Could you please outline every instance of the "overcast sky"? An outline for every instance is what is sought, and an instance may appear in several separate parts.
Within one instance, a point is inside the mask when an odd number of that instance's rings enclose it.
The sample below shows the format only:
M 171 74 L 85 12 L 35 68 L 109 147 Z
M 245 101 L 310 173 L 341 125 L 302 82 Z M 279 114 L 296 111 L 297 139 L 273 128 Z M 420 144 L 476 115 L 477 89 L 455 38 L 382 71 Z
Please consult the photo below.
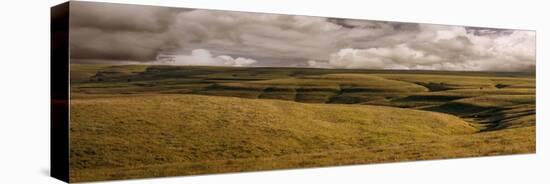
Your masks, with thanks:
M 159 64 L 169 57 L 174 65 L 251 66 L 304 67 L 327 68 L 400 69 L 453 70 L 480 71 L 535 71 L 535 32 L 531 31 L 479 28 L 425 24 L 388 22 L 285 15 L 251 13 L 129 5 L 71 1 L 71 28 L 70 33 L 71 63 L 142 63 Z

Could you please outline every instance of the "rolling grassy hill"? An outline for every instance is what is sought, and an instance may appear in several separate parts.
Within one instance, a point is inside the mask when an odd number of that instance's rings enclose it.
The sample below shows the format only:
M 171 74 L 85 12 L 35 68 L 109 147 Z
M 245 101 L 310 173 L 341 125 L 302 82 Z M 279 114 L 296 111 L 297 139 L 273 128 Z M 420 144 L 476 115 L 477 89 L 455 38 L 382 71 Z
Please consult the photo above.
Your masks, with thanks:
M 533 153 L 535 149 L 535 79 L 532 73 L 523 73 L 347 70 L 288 68 L 252 68 L 126 65 L 100 65 L 72 64 L 71 72 L 71 180 L 81 181 L 242 171 L 400 161 L 525 153 Z
M 478 130 L 458 117 L 439 113 L 390 107 L 322 104 L 306 104 L 286 101 L 250 99 L 194 95 L 132 95 L 89 99 L 79 99 L 71 101 L 71 157 L 72 178 L 76 181 L 84 181 L 92 179 L 118 179 L 123 178 L 248 170 L 255 168 L 271 169 L 271 164 L 287 167 L 317 166 L 317 160 L 324 165 L 359 163 L 436 158 L 447 158 L 486 155 L 497 153 L 520 153 L 533 151 L 532 143 L 534 139 L 517 135 L 487 139 L 492 134 L 474 134 Z M 180 169 L 173 169 L 169 171 L 155 170 L 159 167 L 169 167 L 181 163 Z M 279 157 L 292 160 L 288 163 L 277 163 Z M 493 145 L 502 141 L 510 144 L 497 146 Z M 515 132 L 534 131 L 531 129 L 519 129 Z M 120 171 L 133 170 L 129 173 Z M 493 152 L 485 152 L 480 150 L 489 150 Z M 222 165 L 214 165 L 221 161 Z M 208 164 L 214 164 L 212 169 Z
M 487 129 L 496 129 L 512 126 L 530 126 L 534 125 L 535 107 L 535 79 L 533 73 L 458 72 L 426 71 L 345 70 L 331 69 L 271 68 L 246 68 L 182 66 L 115 65 L 71 64 L 72 97 L 78 98 L 100 94 L 193 94 L 240 97 L 258 99 L 275 99 L 311 103 L 348 104 L 366 104 L 417 109 L 452 114 L 478 123 Z M 506 116 L 507 112 L 523 112 L 512 116 Z

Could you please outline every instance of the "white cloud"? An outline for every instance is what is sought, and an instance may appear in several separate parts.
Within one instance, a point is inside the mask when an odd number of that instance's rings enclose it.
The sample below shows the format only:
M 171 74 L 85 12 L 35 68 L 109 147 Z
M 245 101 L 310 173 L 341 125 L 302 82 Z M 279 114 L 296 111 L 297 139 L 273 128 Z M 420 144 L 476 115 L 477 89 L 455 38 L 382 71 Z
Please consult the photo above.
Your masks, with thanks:
M 535 33 L 531 31 L 513 30 L 505 30 L 424 24 L 383 22 L 379 21 L 336 19 L 318 17 L 205 10 L 178 10 L 159 8 L 140 8 L 128 5 L 110 9 L 99 6 L 89 6 L 85 3 L 80 6 L 75 6 L 83 11 L 74 11 L 77 22 L 71 24 L 71 58 L 78 59 L 149 62 L 161 53 L 173 53 L 177 63 L 187 65 L 252 66 L 306 66 L 326 68 L 406 69 L 461 70 L 489 70 L 510 71 L 533 70 L 535 65 Z M 241 56 L 236 58 L 230 56 Z
M 343 49 L 330 55 L 328 63 L 331 66 L 335 68 L 356 68 L 379 69 L 421 69 L 437 63 L 442 60 L 439 56 L 428 54 L 422 51 L 412 49 L 405 44 L 401 44 L 396 46 L 380 48 L 358 49 L 349 48 Z
M 373 23 L 376 27 L 360 27 L 352 29 L 345 28 L 330 21 L 326 18 L 318 17 L 265 14 L 203 10 L 195 10 L 193 11 L 183 12 L 176 16 L 176 20 L 169 31 L 172 36 L 176 37 L 183 49 L 196 48 L 205 48 L 215 53 L 224 52 L 238 55 L 253 54 L 260 57 L 278 57 L 282 59 L 302 58 L 326 60 L 326 54 L 347 46 L 354 45 L 357 39 L 373 39 L 385 34 L 393 28 L 383 23 Z
M 229 56 L 225 55 L 222 55 L 215 58 L 223 61 L 223 65 L 230 66 L 249 66 L 255 63 L 256 63 L 256 61 L 252 59 L 245 58 L 239 57 L 235 59 Z
M 196 10 L 182 13 L 178 16 L 177 20 L 200 30 L 203 37 L 200 43 L 182 43 L 190 48 L 201 47 L 211 50 L 216 53 L 226 53 L 240 55 L 255 54 L 253 56 L 277 58 L 290 61 L 286 65 L 294 65 L 292 58 L 301 58 L 309 67 L 329 68 L 403 69 L 450 70 L 492 70 L 507 71 L 528 70 L 533 68 L 535 64 L 535 40 L 534 32 L 524 31 L 511 31 L 511 34 L 502 34 L 498 31 L 493 29 L 479 29 L 477 34 L 468 31 L 466 27 L 423 24 L 394 23 L 356 20 L 346 20 L 332 21 L 325 18 L 301 16 L 296 16 Z
M 364 49 L 346 48 L 340 50 L 329 55 L 328 62 L 324 63 L 316 62 L 309 62 L 308 65 L 314 67 L 321 66 L 333 68 L 354 68 L 377 69 L 411 69 L 434 70 L 455 70 L 478 71 L 492 70 L 497 71 L 522 71 L 534 69 L 535 63 L 535 33 L 527 31 L 513 31 L 509 34 L 493 35 L 477 35 L 473 33 L 468 33 L 465 27 L 454 26 L 422 25 L 419 32 L 413 37 L 398 44 Z
M 332 68 L 334 67 L 329 64 L 325 62 L 319 62 L 314 60 L 310 60 L 307 62 L 307 66 L 309 67 L 316 68 Z
M 173 63 L 165 63 L 172 65 L 186 65 L 209 66 L 229 66 L 240 67 L 249 66 L 255 64 L 256 62 L 255 60 L 241 57 L 234 58 L 230 56 L 225 55 L 221 55 L 214 57 L 209 50 L 202 49 L 194 49 L 190 54 L 186 55 L 172 55 Z

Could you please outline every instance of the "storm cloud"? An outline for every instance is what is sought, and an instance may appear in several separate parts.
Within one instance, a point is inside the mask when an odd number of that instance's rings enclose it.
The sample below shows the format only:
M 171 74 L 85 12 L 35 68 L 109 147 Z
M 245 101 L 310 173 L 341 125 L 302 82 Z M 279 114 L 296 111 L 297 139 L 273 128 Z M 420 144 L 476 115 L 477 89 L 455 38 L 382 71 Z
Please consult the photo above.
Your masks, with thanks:
M 257 66 L 341 68 L 386 69 L 451 70 L 482 71 L 526 71 L 535 69 L 535 35 L 534 31 L 500 29 L 375 21 L 269 14 L 146 6 L 83 2 L 71 2 L 71 58 L 73 62 L 91 62 L 124 63 L 129 62 L 157 64 L 168 55 L 174 65 Z

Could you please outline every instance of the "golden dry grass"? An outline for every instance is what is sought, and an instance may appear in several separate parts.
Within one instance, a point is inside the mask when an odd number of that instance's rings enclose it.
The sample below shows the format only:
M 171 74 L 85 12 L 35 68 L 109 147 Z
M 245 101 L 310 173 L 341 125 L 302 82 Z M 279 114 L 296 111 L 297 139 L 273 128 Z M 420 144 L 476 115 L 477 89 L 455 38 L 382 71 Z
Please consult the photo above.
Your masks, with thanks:
M 445 158 L 534 152 L 534 137 L 524 136 L 533 132 L 534 128 L 522 128 L 496 132 L 480 133 L 468 123 L 457 117 L 440 113 L 380 106 L 320 104 L 306 104 L 275 100 L 267 100 L 191 95 L 129 95 L 87 99 L 76 99 L 71 101 L 71 181 L 82 181 L 193 174 L 320 166 Z
M 525 73 L 457 72 L 340 70 L 285 68 L 178 67 L 174 66 L 116 65 L 71 65 L 71 181 L 85 181 L 261 170 L 436 159 L 527 153 L 535 152 L 536 103 L 534 74 Z

